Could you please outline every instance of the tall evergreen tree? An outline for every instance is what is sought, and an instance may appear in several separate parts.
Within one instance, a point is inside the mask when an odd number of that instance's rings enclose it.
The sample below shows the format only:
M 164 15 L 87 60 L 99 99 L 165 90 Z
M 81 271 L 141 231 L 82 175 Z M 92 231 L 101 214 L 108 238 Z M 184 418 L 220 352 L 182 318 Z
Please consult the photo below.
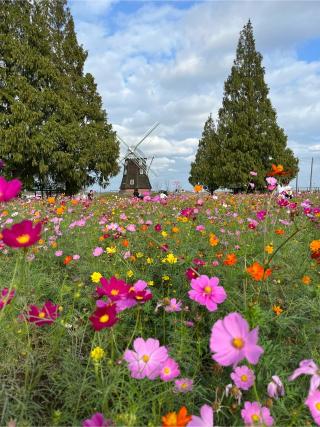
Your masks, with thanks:
M 81 187 L 96 182 L 107 184 L 109 178 L 118 172 L 117 160 L 119 149 L 112 127 L 107 121 L 106 115 L 92 75 L 83 71 L 87 54 L 77 41 L 73 20 L 64 0 L 44 0 L 40 2 L 12 0 L 3 0 L 1 27 L 2 41 L 0 49 L 1 57 L 2 96 L 0 104 L 0 155 L 15 174 L 20 176 L 29 187 L 38 184 L 43 187 L 52 186 L 61 186 L 69 195 L 77 192 Z
M 258 173 L 256 184 L 261 190 L 265 184 L 264 177 L 271 168 L 271 163 L 282 163 L 289 173 L 287 179 L 293 178 L 298 170 L 298 161 L 294 156 L 292 151 L 286 146 L 287 138 L 283 129 L 278 127 L 276 113 L 268 97 L 269 90 L 264 80 L 265 69 L 262 65 L 262 55 L 256 51 L 252 25 L 250 20 L 244 27 L 240 34 L 235 60 L 231 70 L 231 74 L 225 82 L 223 104 L 219 112 L 219 120 L 217 132 L 221 150 L 216 166 L 219 170 L 219 185 L 226 187 L 245 189 L 248 179 L 248 172 L 255 169 Z
M 219 145 L 214 122 L 211 113 L 210 115 L 205 123 L 201 139 L 199 141 L 198 148 L 195 160 L 191 165 L 189 181 L 193 186 L 199 183 L 206 186 L 211 193 L 219 187 L 218 181 L 217 170 L 214 166 L 216 159 L 219 154 Z

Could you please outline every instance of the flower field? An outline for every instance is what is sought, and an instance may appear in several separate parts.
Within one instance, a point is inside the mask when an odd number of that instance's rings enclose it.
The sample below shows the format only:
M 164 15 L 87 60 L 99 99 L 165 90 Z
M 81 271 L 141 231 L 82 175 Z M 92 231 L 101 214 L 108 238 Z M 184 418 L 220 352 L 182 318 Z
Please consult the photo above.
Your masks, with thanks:
M 0 259 L 0 355 L 0 426 L 13 421 L 19 426 L 43 425 L 58 426 L 191 426 L 286 425 L 295 426 L 320 424 L 320 350 L 319 337 L 320 275 L 320 197 L 316 194 L 302 194 L 290 199 L 276 195 L 273 187 L 265 194 L 220 194 L 216 196 L 197 194 L 170 196 L 165 200 L 148 196 L 142 200 L 115 195 L 98 197 L 92 202 L 75 198 L 19 199 L 13 197 L 21 189 L 2 180 L 0 184 L 1 224 Z

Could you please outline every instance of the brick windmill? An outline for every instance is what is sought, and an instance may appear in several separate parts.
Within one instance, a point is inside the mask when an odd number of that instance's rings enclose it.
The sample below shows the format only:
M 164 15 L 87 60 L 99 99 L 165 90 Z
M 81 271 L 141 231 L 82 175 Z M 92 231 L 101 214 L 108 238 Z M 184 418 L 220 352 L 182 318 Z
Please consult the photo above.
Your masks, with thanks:
M 123 175 L 120 187 L 120 192 L 128 192 L 132 193 L 137 188 L 140 192 L 152 190 L 152 189 L 148 175 L 150 171 L 155 175 L 157 174 L 150 169 L 150 168 L 154 158 L 153 156 L 148 166 L 147 161 L 147 156 L 138 148 L 142 143 L 159 125 L 158 121 L 146 132 L 136 145 L 129 146 L 123 139 L 117 136 L 117 140 L 126 146 L 127 150 L 126 154 L 120 162 L 124 165 Z

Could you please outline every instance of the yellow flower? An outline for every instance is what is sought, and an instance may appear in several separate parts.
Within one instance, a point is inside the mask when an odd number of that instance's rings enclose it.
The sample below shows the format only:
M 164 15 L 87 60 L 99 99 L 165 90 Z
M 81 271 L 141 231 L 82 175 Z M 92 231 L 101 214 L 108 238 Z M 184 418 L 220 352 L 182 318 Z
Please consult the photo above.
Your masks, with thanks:
M 97 346 L 91 351 L 90 356 L 95 363 L 99 362 L 105 355 L 105 352 L 101 347 Z
M 148 257 L 146 261 L 147 261 L 147 264 L 153 264 L 153 259 L 149 257 Z
M 172 233 L 179 233 L 180 229 L 177 227 L 176 226 L 172 227 L 172 231 L 171 229 Z
M 99 272 L 93 272 L 91 275 L 91 279 L 93 283 L 99 283 L 102 276 L 103 275 Z
M 274 249 L 272 244 L 268 244 L 270 245 L 265 246 L 265 252 L 269 254 L 272 254 Z
M 130 271 L 127 271 L 126 275 L 128 276 L 126 277 L 130 277 L 129 278 L 133 276 L 134 274 L 135 273 L 131 270 L 129 270 Z
M 154 286 L 154 281 L 152 280 L 147 282 L 149 286 Z
M 313 240 L 310 244 L 310 248 L 311 252 L 316 252 L 320 251 L 320 240 Z
M 283 309 L 279 306 L 274 305 L 272 308 L 273 312 L 278 316 L 283 312 Z
M 210 233 L 209 240 L 211 246 L 217 246 L 219 242 L 219 239 L 217 237 L 214 233 Z
M 166 231 L 162 231 L 161 234 L 163 237 L 167 237 L 168 235 L 168 233 Z
M 46 242 L 42 239 L 40 239 L 38 242 L 39 245 L 42 245 Z
M 141 252 L 137 252 L 136 255 L 137 258 L 141 258 L 145 255 Z
M 117 250 L 116 247 L 107 247 L 106 250 L 107 253 L 110 254 L 115 254 Z
M 301 280 L 302 280 L 302 283 L 306 285 L 309 285 L 311 282 L 311 277 L 307 275 L 304 275 Z
M 169 281 L 170 279 L 171 278 L 167 275 L 163 275 L 165 276 L 162 276 L 162 280 L 165 281 Z
M 172 264 L 177 263 L 177 257 L 174 256 L 174 254 L 170 253 L 163 259 L 162 258 L 162 262 Z

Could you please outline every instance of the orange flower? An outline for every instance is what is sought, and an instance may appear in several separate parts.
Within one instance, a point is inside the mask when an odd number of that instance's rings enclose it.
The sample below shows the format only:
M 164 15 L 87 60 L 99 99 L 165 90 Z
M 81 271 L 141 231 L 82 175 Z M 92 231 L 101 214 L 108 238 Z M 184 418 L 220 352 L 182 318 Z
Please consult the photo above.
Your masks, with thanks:
M 287 174 L 284 170 L 284 169 L 283 165 L 279 164 L 278 165 L 272 164 L 272 170 L 269 174 L 270 176 L 274 176 L 276 175 L 280 176 L 287 175 Z
M 176 226 L 172 227 L 172 231 L 171 229 L 172 233 L 177 233 L 181 230 L 177 227 Z
M 203 186 L 198 184 L 199 185 L 195 185 L 194 187 L 194 191 L 197 192 L 197 193 L 202 191 L 203 190 Z
M 76 199 L 72 199 L 71 202 L 71 204 L 75 206 L 76 205 L 78 205 L 79 201 Z
M 219 242 L 219 240 L 215 234 L 214 233 L 210 233 L 209 241 L 211 246 L 217 246 Z
M 72 256 L 69 255 L 65 257 L 64 262 L 63 260 L 64 265 L 68 265 L 72 260 L 73 259 Z
M 55 197 L 49 197 L 48 196 L 47 201 L 49 204 L 54 204 L 55 202 Z
M 128 247 L 129 243 L 130 242 L 126 239 L 121 242 L 121 243 L 123 247 Z
M 274 305 L 272 308 L 273 312 L 278 316 L 283 312 L 283 310 L 280 306 Z
M 144 224 L 142 224 L 140 228 L 142 232 L 143 231 L 147 231 L 148 229 L 148 225 Z
M 61 206 L 56 209 L 56 214 L 61 215 L 64 213 L 65 209 L 65 207 Z
M 285 234 L 285 231 L 282 229 L 276 229 L 275 232 L 276 234 L 281 235 Z
M 320 251 L 320 240 L 313 240 L 310 244 L 309 246 L 311 251 L 312 252 L 316 252 Z
M 192 416 L 187 414 L 187 408 L 183 406 L 184 407 L 181 407 L 178 413 L 174 412 L 170 412 L 166 414 L 166 415 L 162 417 L 162 427 L 184 427 L 191 421 L 192 417 Z
M 304 275 L 301 280 L 303 284 L 308 285 L 311 283 L 311 277 L 307 275 Z
M 271 275 L 272 270 L 270 269 L 265 270 L 264 267 L 257 262 L 254 262 L 253 264 L 246 269 L 247 273 L 251 276 L 251 278 L 257 281 L 265 280 L 265 279 Z
M 235 254 L 233 253 L 229 254 L 227 254 L 225 260 L 223 262 L 224 266 L 225 265 L 231 266 L 236 264 L 237 262 L 237 258 Z

